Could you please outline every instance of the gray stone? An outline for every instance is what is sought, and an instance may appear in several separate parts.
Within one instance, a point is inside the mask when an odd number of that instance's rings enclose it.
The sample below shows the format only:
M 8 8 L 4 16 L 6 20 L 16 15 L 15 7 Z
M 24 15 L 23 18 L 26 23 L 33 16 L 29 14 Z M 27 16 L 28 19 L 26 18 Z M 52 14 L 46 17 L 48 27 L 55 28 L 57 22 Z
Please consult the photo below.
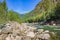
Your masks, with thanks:
M 31 38 L 27 36 L 26 38 L 25 36 L 23 40 L 31 40 Z

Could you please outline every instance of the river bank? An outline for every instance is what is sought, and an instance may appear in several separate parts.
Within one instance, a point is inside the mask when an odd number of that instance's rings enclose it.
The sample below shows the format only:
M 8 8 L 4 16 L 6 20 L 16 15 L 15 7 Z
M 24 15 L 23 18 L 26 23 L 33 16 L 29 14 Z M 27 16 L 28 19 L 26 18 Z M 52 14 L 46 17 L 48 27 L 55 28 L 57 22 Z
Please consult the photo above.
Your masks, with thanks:
M 27 25 L 27 23 L 24 23 L 20 24 L 16 22 L 12 21 L 13 22 L 9 22 L 1 26 L 0 27 L 0 40 L 54 40 L 58 40 L 58 39 L 55 33 L 57 33 L 49 30 L 48 31 L 49 28 L 45 30 L 46 29 L 38 29 L 33 25 L 29 25 L 31 24 Z M 53 39 L 53 38 L 54 38 L 55 39 Z

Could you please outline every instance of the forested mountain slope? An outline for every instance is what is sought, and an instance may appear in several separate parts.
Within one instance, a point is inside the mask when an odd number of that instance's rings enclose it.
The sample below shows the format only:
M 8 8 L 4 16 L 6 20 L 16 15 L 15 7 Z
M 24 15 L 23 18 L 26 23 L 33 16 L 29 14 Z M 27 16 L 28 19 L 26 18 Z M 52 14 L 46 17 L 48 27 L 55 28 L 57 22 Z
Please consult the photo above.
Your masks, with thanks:
M 60 18 L 60 0 L 42 0 L 42 1 L 38 3 L 34 10 L 33 10 L 29 13 L 25 14 L 25 16 L 24 17 L 26 22 L 37 22 L 43 20 L 47 20 L 51 19 Z
M 23 22 L 38 22 L 43 21 L 52 20 L 50 19 L 55 20 L 57 17 L 60 21 L 60 0 L 43 0 L 37 4 L 37 5 L 34 10 L 33 10 L 30 12 L 23 15 L 19 14 L 18 13 L 11 10 L 8 10 L 6 3 L 6 0 L 2 1 L 4 2 L 0 2 L 0 23 L 5 23 L 7 21 L 16 21 L 20 23 Z
M 0 23 L 5 22 L 7 18 L 6 19 L 7 10 L 6 1 L 5 0 L 2 2 L 0 2 Z
M 20 14 L 17 13 L 17 12 L 10 10 L 8 10 L 8 8 L 6 4 L 6 0 L 2 1 L 4 2 L 0 2 L 0 24 L 5 23 L 9 21 L 16 21 L 20 23 L 21 22 L 22 22 L 20 18 Z

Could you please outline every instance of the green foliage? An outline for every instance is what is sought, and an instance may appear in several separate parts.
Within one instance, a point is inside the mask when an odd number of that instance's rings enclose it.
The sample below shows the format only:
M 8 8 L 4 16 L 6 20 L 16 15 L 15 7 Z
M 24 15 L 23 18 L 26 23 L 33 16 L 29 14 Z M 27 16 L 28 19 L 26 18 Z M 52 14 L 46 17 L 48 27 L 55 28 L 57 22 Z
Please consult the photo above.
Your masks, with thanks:
M 17 13 L 11 10 L 12 11 L 8 11 L 7 5 L 6 4 L 6 0 L 2 1 L 4 2 L 0 2 L 0 24 L 5 23 L 9 21 L 16 21 L 20 23 L 22 22 L 20 18 L 20 14 Z
M 43 0 L 38 4 L 37 4 L 36 8 L 29 13 L 25 14 L 24 18 L 27 20 L 24 21 L 29 22 L 37 22 L 43 20 L 43 21 L 46 20 L 58 17 L 60 17 L 60 0 Z M 27 17 L 28 17 L 29 18 L 27 18 Z
M 37 22 L 46 20 L 58 17 L 60 18 L 60 0 L 43 0 L 37 4 L 37 5 L 35 9 L 28 13 L 23 15 L 24 16 L 19 16 L 21 15 L 17 13 L 11 10 L 12 11 L 8 11 L 7 5 L 6 4 L 6 0 L 2 1 L 4 2 L 0 2 L 0 23 L 5 23 L 7 21 L 16 21 L 20 23 L 23 22 Z
M 8 11 L 7 16 L 9 18 L 6 18 L 10 21 L 16 21 L 20 23 L 22 22 L 20 18 L 19 14 L 13 11 Z
M 0 24 L 6 22 L 7 18 L 6 20 L 7 9 L 6 2 L 5 0 L 2 2 L 0 2 Z

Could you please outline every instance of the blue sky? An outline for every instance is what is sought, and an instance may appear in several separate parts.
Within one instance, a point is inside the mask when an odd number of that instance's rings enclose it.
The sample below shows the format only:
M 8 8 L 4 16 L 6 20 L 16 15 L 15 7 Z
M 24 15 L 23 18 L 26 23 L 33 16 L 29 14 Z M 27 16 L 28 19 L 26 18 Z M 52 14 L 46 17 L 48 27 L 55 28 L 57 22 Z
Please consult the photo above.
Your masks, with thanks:
M 35 6 L 42 0 L 6 0 L 7 4 L 9 10 L 12 10 L 22 14 L 29 12 L 35 8 Z M 2 0 L 0 0 L 0 1 L 1 1 Z

